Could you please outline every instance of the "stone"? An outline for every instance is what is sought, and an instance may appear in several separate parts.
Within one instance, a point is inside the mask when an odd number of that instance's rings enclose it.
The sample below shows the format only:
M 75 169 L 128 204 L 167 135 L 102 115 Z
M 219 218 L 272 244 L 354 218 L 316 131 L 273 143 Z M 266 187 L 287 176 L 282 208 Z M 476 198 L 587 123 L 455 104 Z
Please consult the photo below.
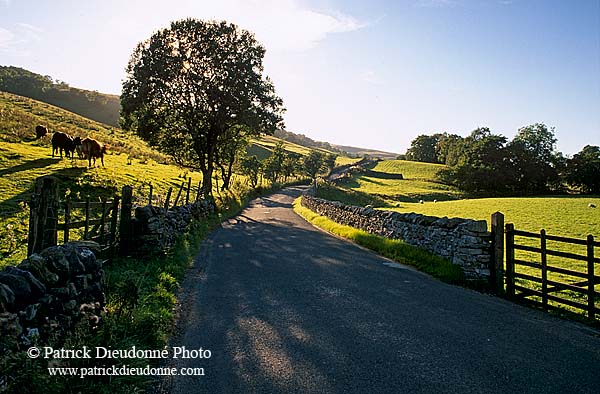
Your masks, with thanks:
M 59 279 L 58 275 L 48 270 L 46 262 L 44 258 L 38 254 L 33 254 L 26 259 L 20 264 L 17 267 L 23 270 L 31 272 L 39 281 L 47 286 L 52 286 L 58 283 Z
M 15 297 L 14 293 L 10 287 L 0 282 L 0 313 L 8 311 L 13 311 L 14 309 Z
M 471 221 L 467 222 L 465 226 L 466 230 L 474 232 L 485 233 L 487 232 L 487 222 L 484 220 L 480 220 L 476 221 Z

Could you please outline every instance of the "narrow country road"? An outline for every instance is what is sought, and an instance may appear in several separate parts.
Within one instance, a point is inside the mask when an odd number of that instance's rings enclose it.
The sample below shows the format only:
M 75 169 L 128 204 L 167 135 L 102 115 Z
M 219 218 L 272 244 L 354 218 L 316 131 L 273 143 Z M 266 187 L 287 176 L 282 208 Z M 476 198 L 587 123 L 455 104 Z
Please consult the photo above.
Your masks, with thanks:
M 161 391 L 173 393 L 583 393 L 600 393 L 600 336 L 592 329 L 513 304 L 501 299 L 442 283 L 414 270 L 394 264 L 366 250 L 317 230 L 293 212 L 292 202 L 301 192 L 301 188 L 290 188 L 276 194 L 255 200 L 242 213 L 209 236 L 183 285 L 181 322 L 170 346 L 184 346 L 188 349 L 208 349 L 213 353 L 210 359 L 171 360 L 171 367 L 204 367 L 206 376 L 180 376 L 162 381 Z

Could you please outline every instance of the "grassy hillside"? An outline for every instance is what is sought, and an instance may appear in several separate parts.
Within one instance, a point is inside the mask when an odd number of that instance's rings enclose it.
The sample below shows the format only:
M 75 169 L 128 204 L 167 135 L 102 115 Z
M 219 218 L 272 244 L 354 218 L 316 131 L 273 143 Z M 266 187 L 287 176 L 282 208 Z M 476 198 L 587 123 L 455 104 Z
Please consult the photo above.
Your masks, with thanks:
M 386 200 L 391 207 L 400 202 L 417 202 L 421 200 L 448 200 L 460 198 L 461 194 L 458 189 L 441 183 L 436 180 L 436 173 L 446 166 L 399 160 L 379 161 L 371 170 L 384 173 L 403 174 L 404 180 L 385 179 L 373 176 L 357 175 L 343 185 L 343 187 L 356 191 L 373 195 Z
M 69 191 L 74 199 L 83 199 L 89 194 L 94 201 L 102 197 L 111 197 L 125 185 L 133 185 L 136 198 L 145 199 L 149 189 L 149 183 L 153 184 L 155 201 L 163 197 L 170 186 L 178 187 L 186 176 L 191 177 L 195 186 L 201 179 L 201 174 L 184 170 L 170 164 L 166 158 L 154 151 L 138 138 L 122 131 L 87 119 L 50 105 L 7 93 L 0 93 L 0 266 L 17 263 L 24 257 L 27 234 L 28 208 L 25 204 L 29 199 L 36 178 L 45 175 L 57 176 L 62 191 Z M 110 145 L 109 153 L 105 158 L 106 167 L 88 168 L 86 160 L 51 158 L 50 136 L 34 141 L 34 127 L 38 124 L 46 124 L 52 132 L 58 130 L 83 137 L 91 136 Z
M 100 93 L 71 87 L 63 82 L 53 81 L 51 77 L 40 75 L 18 67 L 0 66 L 0 90 L 42 101 L 59 107 L 105 124 L 114 126 L 118 126 L 120 107 L 120 100 L 119 96 Z
M 96 122 L 45 103 L 0 91 L 0 266 L 17 263 L 26 256 L 27 226 L 29 211 L 27 206 L 36 178 L 45 175 L 57 176 L 62 191 L 69 192 L 72 198 L 82 200 L 89 195 L 93 201 L 118 194 L 124 185 L 134 186 L 134 198 L 141 202 L 146 202 L 150 183 L 154 186 L 153 197 L 156 204 L 164 200 L 168 187 L 179 187 L 186 178 L 192 178 L 192 184 L 197 187 L 202 175 L 171 164 L 167 157 L 155 151 L 139 138 L 122 130 Z M 105 159 L 105 167 L 88 168 L 85 160 L 51 157 L 50 135 L 35 141 L 34 127 L 39 124 L 46 125 L 51 132 L 62 131 L 83 138 L 89 136 L 109 145 L 109 151 Z M 270 150 L 279 140 L 274 137 L 267 136 L 256 140 L 249 150 L 261 150 L 258 156 L 264 158 L 270 154 Z M 286 142 L 286 150 L 305 155 L 310 149 Z M 240 190 L 246 187 L 242 176 L 236 176 L 233 180 L 235 187 Z M 220 199 L 220 192 L 215 188 L 216 197 Z
M 368 156 L 374 158 L 379 158 L 383 159 L 392 160 L 396 158 L 398 154 L 392 152 L 388 152 L 371 149 L 350 146 L 338 145 L 332 145 L 333 147 L 349 154 L 356 157 L 361 157 Z

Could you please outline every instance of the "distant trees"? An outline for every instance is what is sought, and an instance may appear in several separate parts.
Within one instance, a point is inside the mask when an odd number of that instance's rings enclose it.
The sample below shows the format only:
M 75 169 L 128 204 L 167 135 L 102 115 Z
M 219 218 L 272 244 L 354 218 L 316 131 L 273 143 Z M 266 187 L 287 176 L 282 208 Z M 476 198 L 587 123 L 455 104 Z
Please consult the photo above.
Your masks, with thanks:
M 568 183 L 585 193 L 596 194 L 600 194 L 600 147 L 596 146 L 586 145 L 583 149 L 566 162 L 566 178 Z
M 325 163 L 325 156 L 321 151 L 312 150 L 308 155 L 303 158 L 303 165 L 305 174 L 311 178 L 316 187 L 317 175 L 324 169 Z
M 21 68 L 10 66 L 0 66 L 0 90 L 52 104 L 91 119 L 113 126 L 118 126 L 120 102 L 118 96 L 103 94 L 93 91 L 84 90 L 71 87 L 66 83 L 61 81 L 53 81 L 52 77 L 40 75 Z
M 436 151 L 436 146 L 438 142 L 438 138 L 437 135 L 430 136 L 426 135 L 420 135 L 414 139 L 411 144 L 411 147 L 407 150 L 406 155 L 407 160 L 434 163 L 438 162 Z
M 185 19 L 171 23 L 170 27 L 156 32 L 147 40 L 138 44 L 129 62 L 121 99 L 123 128 L 134 130 L 145 140 L 162 152 L 171 156 L 178 165 L 202 171 L 203 176 L 202 191 L 206 197 L 212 194 L 212 178 L 215 167 L 223 169 L 227 173 L 235 153 L 241 151 L 237 146 L 243 139 L 263 133 L 271 133 L 282 126 L 282 101 L 275 93 L 274 86 L 268 78 L 263 77 L 263 58 L 266 50 L 259 44 L 251 33 L 227 22 L 206 22 L 194 19 Z M 226 144 L 237 145 L 228 151 Z
M 521 195 L 542 194 L 550 192 L 562 192 L 567 184 L 585 193 L 600 193 L 600 150 L 594 146 L 587 146 L 571 159 L 564 158 L 561 153 L 556 151 L 556 139 L 553 128 L 548 128 L 544 123 L 537 123 L 520 128 L 514 138 L 510 142 L 505 136 L 493 134 L 487 126 L 476 129 L 467 137 L 444 133 L 430 136 L 418 136 L 412 143 L 406 155 L 408 159 L 445 164 L 450 167 L 439 172 L 440 180 L 472 193 L 490 195 Z

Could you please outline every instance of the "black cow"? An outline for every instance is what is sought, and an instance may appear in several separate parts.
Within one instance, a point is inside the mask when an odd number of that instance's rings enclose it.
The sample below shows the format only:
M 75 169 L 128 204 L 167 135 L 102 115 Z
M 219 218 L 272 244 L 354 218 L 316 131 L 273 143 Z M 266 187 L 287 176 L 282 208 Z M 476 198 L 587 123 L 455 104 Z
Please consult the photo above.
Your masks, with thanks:
M 82 141 L 80 137 L 78 136 L 74 138 L 73 142 L 78 155 L 79 159 L 85 158 L 82 151 Z
M 65 133 L 59 132 L 55 132 L 52 137 L 52 157 L 54 157 L 55 152 L 58 150 L 62 159 L 62 154 L 64 149 L 66 157 L 71 157 L 73 152 L 76 150 L 74 141 L 72 137 Z
M 48 131 L 46 127 L 41 125 L 39 125 L 35 127 L 36 139 L 39 139 L 47 135 Z

